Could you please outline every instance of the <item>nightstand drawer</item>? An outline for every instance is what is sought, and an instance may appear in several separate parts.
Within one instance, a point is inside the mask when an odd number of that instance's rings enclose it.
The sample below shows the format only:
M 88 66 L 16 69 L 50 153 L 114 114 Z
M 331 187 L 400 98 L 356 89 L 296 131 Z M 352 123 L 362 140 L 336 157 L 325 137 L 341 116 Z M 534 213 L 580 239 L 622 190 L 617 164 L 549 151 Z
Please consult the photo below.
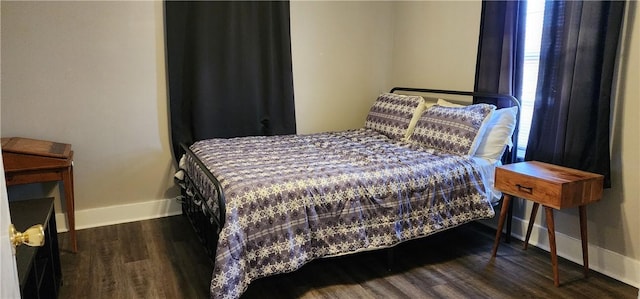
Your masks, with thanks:
M 533 177 L 532 177 L 500 168 L 496 168 L 496 175 L 495 188 L 501 191 L 512 195 L 518 197 L 535 201 L 546 206 L 557 207 L 561 206 L 561 185 L 556 184 Z

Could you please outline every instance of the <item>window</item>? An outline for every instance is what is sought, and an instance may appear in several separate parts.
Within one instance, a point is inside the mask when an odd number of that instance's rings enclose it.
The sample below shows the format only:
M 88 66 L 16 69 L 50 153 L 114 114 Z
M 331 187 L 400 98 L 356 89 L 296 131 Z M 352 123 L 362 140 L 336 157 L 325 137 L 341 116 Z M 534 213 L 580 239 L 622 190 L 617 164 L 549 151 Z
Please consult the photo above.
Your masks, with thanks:
M 518 140 L 517 156 L 522 159 L 525 153 L 531 124 L 536 91 L 541 42 L 544 13 L 545 1 L 536 0 L 534 1 L 527 1 L 527 8 L 525 36 L 525 47 L 523 73 L 523 83 L 521 101 L 522 106 Z

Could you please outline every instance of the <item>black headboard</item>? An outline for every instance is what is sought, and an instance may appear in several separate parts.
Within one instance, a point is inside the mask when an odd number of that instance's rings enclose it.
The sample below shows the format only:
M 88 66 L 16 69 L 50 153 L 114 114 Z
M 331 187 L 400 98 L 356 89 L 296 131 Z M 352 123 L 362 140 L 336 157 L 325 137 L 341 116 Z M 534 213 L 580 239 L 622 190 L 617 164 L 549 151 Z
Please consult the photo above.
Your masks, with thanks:
M 422 88 L 397 87 L 393 87 L 390 91 L 391 93 L 404 92 L 414 93 L 424 95 L 428 94 L 439 98 L 450 99 L 445 96 L 469 97 L 472 99 L 472 103 L 486 103 L 495 105 L 498 109 L 517 106 L 516 124 L 512 138 L 513 146 L 510 151 L 506 151 L 502 158 L 503 165 L 516 162 L 517 156 L 517 152 L 519 125 L 521 110 L 521 105 L 518 99 L 510 95 L 488 93 L 482 92 L 455 91 L 451 90 L 426 89 Z M 460 100 L 454 100 L 455 101 L 460 102 Z

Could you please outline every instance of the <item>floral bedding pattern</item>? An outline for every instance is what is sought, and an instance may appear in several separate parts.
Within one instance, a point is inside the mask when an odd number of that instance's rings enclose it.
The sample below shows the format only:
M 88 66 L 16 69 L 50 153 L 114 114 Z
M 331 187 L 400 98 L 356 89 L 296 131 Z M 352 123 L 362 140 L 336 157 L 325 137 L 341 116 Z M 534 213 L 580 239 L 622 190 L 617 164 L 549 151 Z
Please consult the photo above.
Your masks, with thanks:
M 212 298 L 239 298 L 251 281 L 274 274 L 294 271 L 313 259 L 389 247 L 407 240 L 425 236 L 475 220 L 494 216 L 488 193 L 480 173 L 472 159 L 425 148 L 402 141 L 395 141 L 371 129 L 362 129 L 349 131 L 304 135 L 294 135 L 205 140 L 194 143 L 191 149 L 221 183 L 226 201 L 226 219 L 220 234 L 215 258 L 210 291 Z M 203 194 L 214 195 L 211 187 L 191 159 L 187 159 L 185 170 L 189 176 L 202 183 L 198 187 Z M 209 199 L 205 204 L 209 210 L 217 210 L 215 199 Z

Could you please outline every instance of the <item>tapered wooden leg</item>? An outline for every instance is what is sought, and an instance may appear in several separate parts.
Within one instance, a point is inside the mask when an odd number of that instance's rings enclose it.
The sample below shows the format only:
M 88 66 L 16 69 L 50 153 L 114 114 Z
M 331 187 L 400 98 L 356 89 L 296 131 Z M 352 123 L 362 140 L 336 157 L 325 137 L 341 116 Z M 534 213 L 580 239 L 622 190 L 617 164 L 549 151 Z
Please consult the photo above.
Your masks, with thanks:
M 588 277 L 589 268 L 588 249 L 588 243 L 587 222 L 586 205 L 581 205 L 583 206 L 579 206 L 580 229 L 581 231 L 582 251 L 583 257 L 584 277 Z
M 504 197 L 500 214 L 500 216 L 496 233 L 496 235 L 492 252 L 492 258 L 495 258 L 497 252 L 501 237 L 502 231 L 509 207 L 509 204 L 511 200 L 511 196 L 507 194 L 504 194 Z
M 551 262 L 553 271 L 554 284 L 556 287 L 559 286 L 559 280 L 558 263 L 556 247 L 554 222 L 553 209 L 545 206 L 546 217 L 548 233 L 551 258 Z
M 526 234 L 526 237 L 524 243 L 524 250 L 527 250 L 531 233 L 537 212 L 537 211 L 539 207 L 539 203 L 534 203 L 532 209 Z
M 66 210 L 69 228 L 70 244 L 72 252 L 77 253 L 77 245 L 75 225 L 75 214 L 74 199 L 73 178 L 73 174 L 72 165 L 64 171 L 62 175 L 63 179 L 65 201 L 66 205 Z

